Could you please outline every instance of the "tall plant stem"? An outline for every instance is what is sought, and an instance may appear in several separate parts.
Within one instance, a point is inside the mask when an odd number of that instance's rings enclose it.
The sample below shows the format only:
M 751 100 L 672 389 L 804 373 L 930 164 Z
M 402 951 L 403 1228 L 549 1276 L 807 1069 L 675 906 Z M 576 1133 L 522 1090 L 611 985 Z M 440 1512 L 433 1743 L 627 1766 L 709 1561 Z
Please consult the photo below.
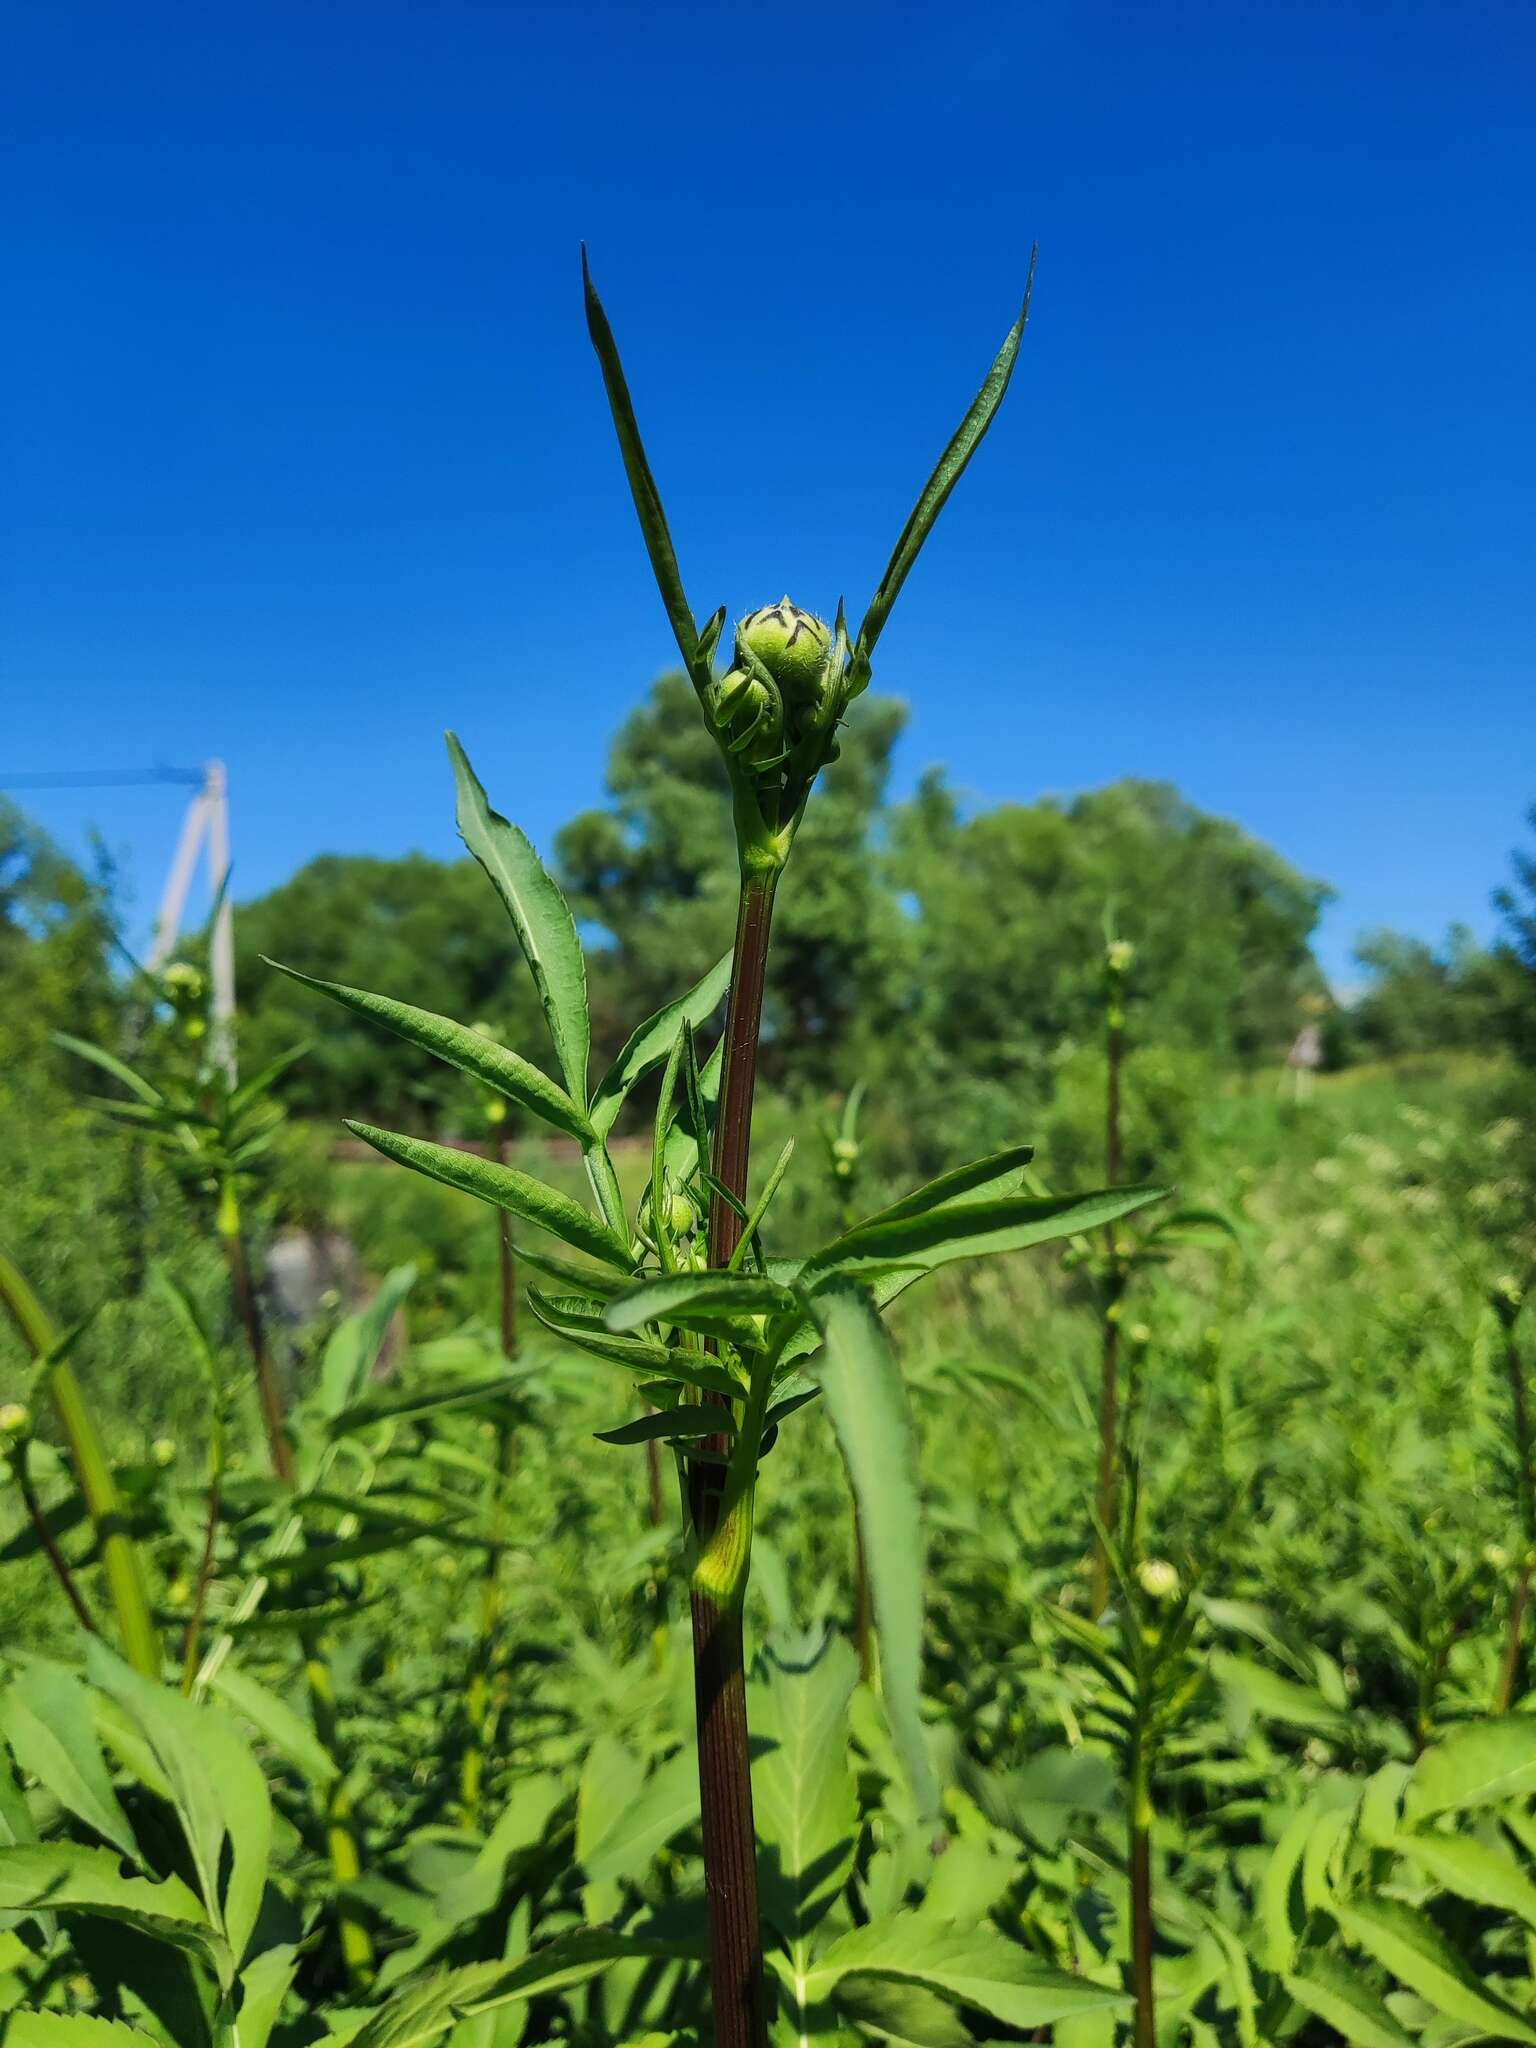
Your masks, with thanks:
M 724 1605 L 695 1588 L 691 1600 L 704 1864 L 710 1931 L 715 2048 L 767 2048 L 767 2022 L 747 1720 L 741 1598 Z M 716 1181 L 743 1203 L 747 1193 L 752 1115 L 768 946 L 778 869 L 743 872 L 727 1018 L 721 1087 L 712 1164 Z M 695 1463 L 690 1484 L 690 1513 L 701 1545 L 719 1525 L 722 1469 Z M 710 1265 L 727 1266 L 740 1243 L 742 1220 L 728 1200 L 712 1195 L 708 1241 Z M 707 1448 L 724 1454 L 730 1447 L 724 1434 L 707 1442 Z
M 1494 1710 L 1497 1714 L 1508 1712 L 1520 1683 L 1524 1652 L 1525 1623 L 1530 1604 L 1536 1543 L 1536 1460 L 1528 1388 L 1511 1318 L 1506 1334 L 1505 1350 L 1517 1463 L 1522 1532 L 1525 1548 L 1511 1591 L 1506 1640 Z
M 200 1637 L 213 1570 L 221 1492 L 221 1480 L 217 1473 L 210 1481 L 203 1545 L 200 1557 L 192 1609 L 184 1635 L 182 1690 L 190 1698 L 196 1683 L 200 1658 Z
M 290 1485 L 295 1477 L 292 1450 L 282 1424 L 284 1420 L 274 1366 L 252 1280 L 237 1192 L 232 1181 L 227 1182 L 221 1194 L 217 1222 L 218 1233 L 229 1273 L 233 1300 L 252 1357 L 271 1462 L 276 1475 Z
M 27 1515 L 40 1546 L 70 1606 L 81 1626 L 90 1633 L 99 1633 L 68 1563 L 58 1548 L 27 1468 L 27 1450 L 23 1444 L 12 1454 L 10 1462 Z
M 227 1181 L 221 1195 L 217 1228 L 230 1276 L 232 1294 L 255 1370 L 271 1464 L 275 1476 L 291 1488 L 297 1476 L 292 1447 L 285 1432 L 274 1367 L 247 1256 L 237 1190 Z M 324 1647 L 313 1631 L 303 1630 L 300 1639 L 313 1726 L 335 1769 L 325 1796 L 324 1818 L 332 1876 L 339 1887 L 352 1883 L 361 1873 L 361 1857 L 339 1740 L 333 1679 Z M 349 1980 L 358 1986 L 371 1974 L 374 1949 L 366 1926 L 343 1900 L 337 1901 L 341 1946 Z
M 474 1829 L 479 1823 L 486 1758 L 495 1722 L 492 1676 L 501 1608 L 501 1577 L 506 1499 L 512 1464 L 513 1426 L 509 1416 L 497 1415 L 495 1456 L 489 1503 L 490 1537 L 482 1576 L 479 1627 L 465 1701 L 468 1736 L 459 1776 L 464 1823 Z M 509 1215 L 498 1214 L 499 1331 L 502 1353 L 510 1364 L 519 1348 L 515 1258 Z M 497 1159 L 504 1165 L 509 1162 L 511 1145 L 504 1133 L 497 1140 Z
M 160 1643 L 151 1617 L 140 1553 L 130 1530 L 107 1458 L 73 1367 L 60 1357 L 48 1362 L 59 1347 L 59 1332 L 25 1277 L 7 1256 L 0 1252 L 0 1295 L 41 1367 L 65 1437 L 78 1486 L 90 1517 L 126 1658 L 140 1674 L 159 1680 L 162 1674 Z
M 1100 1531 L 1114 1533 L 1118 1478 L 1120 1318 L 1125 1278 L 1114 1224 L 1106 1227 L 1106 1273 L 1103 1321 L 1099 1413 L 1099 1449 L 1096 1502 Z M 1121 1071 L 1124 1054 L 1124 1032 L 1118 992 L 1112 992 L 1108 1023 L 1105 1149 L 1106 1186 L 1118 1186 L 1123 1172 L 1121 1117 Z M 1096 1546 L 1092 1587 L 1092 1611 L 1097 1617 L 1109 1602 L 1110 1566 L 1102 1532 Z
M 1129 1846 L 1132 1953 L 1132 1985 L 1135 2003 L 1133 2036 L 1135 2048 L 1155 2048 L 1151 1850 L 1152 1806 L 1150 1792 L 1150 1776 L 1143 1735 L 1138 1730 L 1132 1754 Z

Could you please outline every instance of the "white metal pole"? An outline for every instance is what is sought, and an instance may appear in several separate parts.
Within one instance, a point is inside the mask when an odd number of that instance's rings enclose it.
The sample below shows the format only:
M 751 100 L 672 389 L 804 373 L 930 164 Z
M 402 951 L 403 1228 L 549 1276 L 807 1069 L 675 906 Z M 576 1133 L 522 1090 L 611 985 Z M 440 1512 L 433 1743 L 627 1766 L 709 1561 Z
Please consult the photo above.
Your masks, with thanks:
M 207 764 L 206 798 L 209 818 L 208 857 L 210 885 L 216 906 L 211 945 L 212 1011 L 215 1058 L 223 1068 L 231 1087 L 236 1081 L 235 1008 L 235 964 L 232 904 L 228 892 L 230 845 L 227 772 L 223 761 L 213 760 Z
M 153 942 L 146 965 L 150 975 L 158 974 L 168 961 L 176 943 L 192 877 L 208 820 L 207 786 L 189 802 L 178 842 L 162 895 Z

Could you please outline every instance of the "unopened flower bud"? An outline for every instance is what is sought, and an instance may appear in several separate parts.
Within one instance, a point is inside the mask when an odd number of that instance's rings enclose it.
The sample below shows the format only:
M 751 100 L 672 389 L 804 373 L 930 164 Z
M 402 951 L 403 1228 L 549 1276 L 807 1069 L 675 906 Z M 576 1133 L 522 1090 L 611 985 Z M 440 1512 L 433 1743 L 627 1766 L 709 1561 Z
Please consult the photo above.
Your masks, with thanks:
M 206 994 L 206 979 L 202 971 L 192 963 L 184 961 L 174 961 L 164 969 L 161 979 L 161 987 L 166 999 L 179 1009 L 187 1008 L 200 1002 Z
M 1149 1558 L 1139 1566 L 1138 1578 L 1144 1592 L 1153 1599 L 1162 1602 L 1174 1598 L 1180 1590 L 1179 1574 L 1173 1564 L 1165 1559 Z
M 1512 1325 L 1523 1303 L 1523 1291 L 1518 1281 L 1513 1275 L 1505 1274 L 1494 1282 L 1489 1295 L 1490 1304 L 1507 1328 Z
M 1494 1571 L 1500 1572 L 1506 1569 L 1509 1563 L 1509 1556 L 1504 1547 L 1496 1543 L 1485 1544 L 1482 1554 L 1484 1562 Z
M 1152 1334 L 1149 1326 L 1144 1323 L 1139 1322 L 1129 1326 L 1127 1330 L 1127 1338 L 1132 1345 L 1139 1347 L 1144 1347 L 1150 1343 Z
M 30 1433 L 31 1417 L 29 1409 L 22 1403 L 12 1401 L 0 1404 L 0 1438 L 20 1441 Z
M 177 1445 L 174 1439 L 162 1436 L 155 1439 L 151 1447 L 151 1454 L 155 1463 L 162 1468 L 168 1467 L 174 1460 L 177 1454 Z
M 1106 966 L 1111 974 L 1122 975 L 1127 972 L 1134 958 L 1134 947 L 1130 942 L 1122 939 L 1114 939 L 1107 944 L 1105 958 Z
M 819 617 L 795 605 L 785 596 L 776 604 L 763 607 L 741 620 L 737 629 L 738 639 L 763 665 L 783 693 L 787 706 L 800 706 L 813 701 L 831 645 L 831 630 Z

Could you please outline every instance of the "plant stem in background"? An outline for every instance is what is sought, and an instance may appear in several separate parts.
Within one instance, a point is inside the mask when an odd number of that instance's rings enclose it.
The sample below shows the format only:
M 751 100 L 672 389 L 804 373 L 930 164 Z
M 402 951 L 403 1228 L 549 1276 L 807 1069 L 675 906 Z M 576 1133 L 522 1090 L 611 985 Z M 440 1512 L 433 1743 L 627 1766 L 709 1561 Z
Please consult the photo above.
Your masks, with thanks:
M 31 1526 L 67 1600 L 81 1626 L 90 1633 L 99 1633 L 68 1564 L 57 1546 L 28 1471 L 26 1446 L 22 1443 L 10 1454 L 10 1463 Z
M 0 1294 L 42 1370 L 42 1376 L 55 1405 L 80 1490 L 90 1517 L 124 1651 L 130 1664 L 144 1675 L 159 1680 L 162 1674 L 160 1645 L 151 1617 L 139 1550 L 130 1532 L 110 1467 L 73 1368 L 61 1357 L 59 1333 L 29 1283 L 10 1259 L 0 1252 Z
M 251 1352 L 271 1461 L 275 1475 L 290 1485 L 294 1477 L 293 1453 L 283 1426 L 284 1421 L 274 1368 L 254 1290 L 244 1238 L 238 1195 L 232 1179 L 226 1179 L 218 1207 L 217 1230 L 229 1272 L 234 1304 Z
M 765 2048 L 767 2029 L 747 1718 L 741 1599 L 723 1604 L 695 1588 L 692 1606 L 703 1850 L 710 1929 L 715 2048 Z M 714 1179 L 744 1204 L 747 1190 L 752 1112 L 769 936 L 778 868 L 743 869 L 713 1159 Z M 690 1513 L 701 1545 L 719 1525 L 723 1469 L 696 1461 L 691 1474 Z M 719 1193 L 711 1198 L 708 1241 L 710 1266 L 728 1266 L 741 1238 L 742 1218 Z M 706 1448 L 725 1455 L 730 1442 L 725 1435 L 707 1440 Z
M 284 1428 L 274 1368 L 247 1257 L 238 1196 L 232 1180 L 226 1180 L 219 1205 L 217 1227 L 229 1271 L 233 1300 L 253 1361 L 274 1476 L 291 1487 L 296 1476 L 292 1448 Z M 317 1736 L 336 1768 L 325 1796 L 324 1816 L 332 1875 L 338 1887 L 351 1883 L 361 1874 L 361 1860 L 337 1729 L 334 1687 L 325 1652 L 318 1638 L 307 1629 L 299 1636 L 313 1723 Z M 342 1950 L 350 1982 L 365 1982 L 374 1961 L 369 1931 L 342 1899 L 337 1908 Z
M 1152 1808 L 1149 1763 L 1144 1732 L 1139 1723 L 1132 1737 L 1130 1780 L 1129 1864 L 1132 1952 L 1132 1985 L 1135 2002 L 1134 2033 L 1135 2048 L 1155 2048 L 1151 1855 Z
M 501 1573 L 504 1554 L 505 1517 L 513 1447 L 513 1425 L 509 1415 L 498 1414 L 495 1424 L 495 1455 L 489 1506 L 490 1537 L 482 1577 L 479 1628 L 473 1666 L 466 1691 L 467 1742 L 461 1769 L 461 1799 L 465 1824 L 473 1829 L 479 1826 L 486 1757 L 495 1724 L 492 1675 L 501 1608 Z M 515 1256 L 509 1214 L 498 1211 L 499 1333 L 502 1353 L 510 1364 L 519 1350 Z M 511 1144 L 504 1132 L 496 1140 L 496 1157 L 503 1166 L 510 1164 Z
M 1533 1443 L 1529 1396 L 1515 1330 L 1520 1294 L 1511 1289 L 1509 1298 L 1497 1292 L 1493 1301 L 1503 1327 L 1517 1469 L 1517 1480 L 1524 1551 L 1518 1564 L 1511 1592 L 1505 1648 L 1493 1712 L 1507 1713 L 1520 1687 L 1524 1657 L 1524 1636 L 1536 1559 L 1536 1447 Z
M 204 1538 L 199 1564 L 192 1608 L 185 1632 L 182 1661 L 182 1690 L 188 1697 L 192 1695 L 197 1679 L 201 1630 L 213 1568 L 221 1492 L 221 1476 L 217 1473 L 210 1479 Z
M 1099 1415 L 1099 1452 L 1096 1503 L 1100 1533 L 1093 1564 L 1092 1613 L 1102 1614 L 1109 1597 L 1110 1567 L 1103 1534 L 1115 1530 L 1118 1473 L 1120 1325 L 1125 1278 L 1115 1225 L 1110 1223 L 1105 1231 L 1106 1250 Z M 1105 1142 L 1106 1186 L 1118 1186 L 1122 1176 L 1121 1075 L 1124 1053 L 1123 973 L 1130 953 L 1124 942 L 1111 939 L 1106 953 L 1107 999 L 1107 1065 Z

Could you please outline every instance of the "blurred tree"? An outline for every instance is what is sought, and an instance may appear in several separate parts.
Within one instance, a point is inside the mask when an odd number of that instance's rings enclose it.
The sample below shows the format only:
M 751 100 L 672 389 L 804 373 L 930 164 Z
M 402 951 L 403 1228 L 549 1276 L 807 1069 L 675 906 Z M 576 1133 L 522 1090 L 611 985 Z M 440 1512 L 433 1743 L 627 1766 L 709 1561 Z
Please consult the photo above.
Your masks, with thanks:
M 1500 983 L 1500 1019 L 1505 1039 L 1522 1062 L 1536 1067 L 1536 855 L 1517 848 L 1512 854 L 1513 881 L 1495 891 L 1493 902 L 1503 918 L 1504 934 L 1495 956 Z M 1536 805 L 1528 812 L 1528 824 L 1536 832 Z
M 59 850 L 43 829 L 5 798 L 0 796 L 0 989 L 0 1067 L 42 1061 L 55 1066 L 48 1035 L 58 1028 L 93 1037 L 108 1029 L 117 1000 L 111 969 L 113 934 L 111 879 L 103 861 L 96 877 L 89 876 Z
M 1468 927 L 1456 925 L 1438 950 L 1422 941 L 1387 930 L 1370 931 L 1358 943 L 1355 956 L 1369 977 L 1368 985 L 1349 1015 L 1351 1047 L 1356 1056 L 1385 1057 L 1447 1049 L 1489 1047 L 1496 1037 L 1501 979 L 1495 958 L 1477 944 Z
M 430 1056 L 324 1001 L 264 965 L 267 954 L 306 973 L 383 993 L 468 1021 L 492 1018 L 509 1043 L 540 1066 L 553 1065 L 546 1030 L 510 921 L 478 866 L 468 859 L 447 863 L 416 852 L 397 859 L 326 854 L 306 864 L 288 882 L 237 911 L 241 1066 L 249 1074 L 301 1039 L 314 1047 L 284 1083 L 284 1101 L 295 1114 L 332 1117 L 352 1115 L 417 1129 L 479 1128 L 471 1102 L 457 1073 Z

